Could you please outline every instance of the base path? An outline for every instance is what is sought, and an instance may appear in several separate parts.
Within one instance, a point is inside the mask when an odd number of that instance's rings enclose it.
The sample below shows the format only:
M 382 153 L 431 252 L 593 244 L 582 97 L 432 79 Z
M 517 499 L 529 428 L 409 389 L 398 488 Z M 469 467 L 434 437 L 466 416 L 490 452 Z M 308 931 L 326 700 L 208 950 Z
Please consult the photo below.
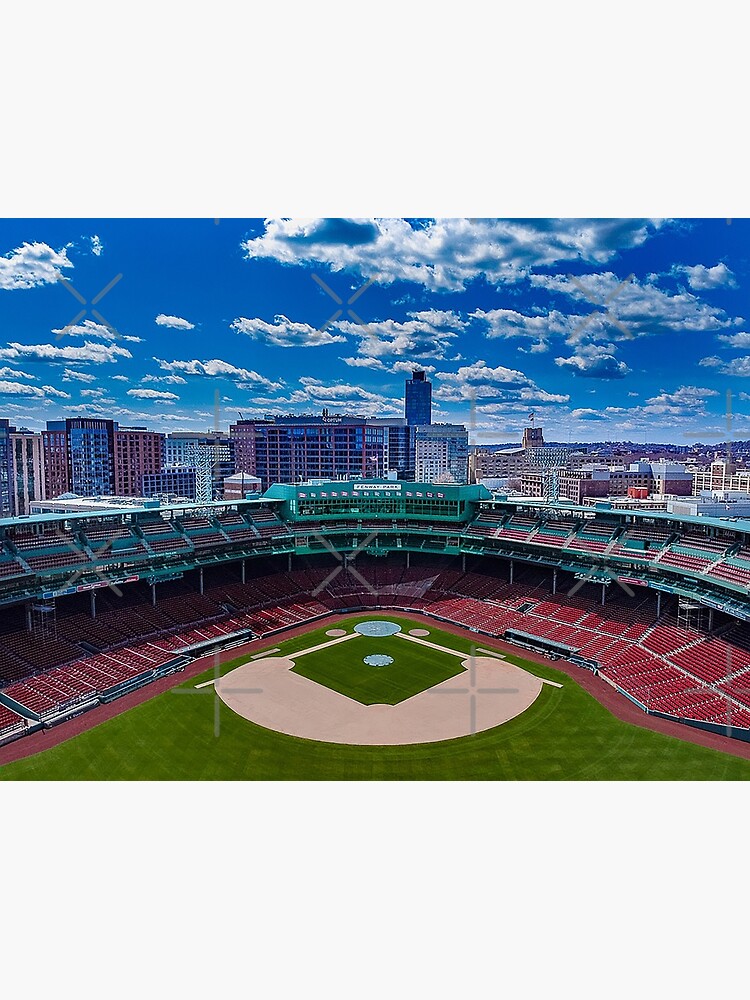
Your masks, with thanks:
M 114 701 L 104 704 L 51 729 L 46 729 L 0 747 L 0 766 L 31 756 L 64 743 L 70 739 L 183 684 L 188 680 L 242 654 L 269 656 L 268 643 L 305 634 L 313 627 L 348 626 L 362 618 L 361 612 L 332 612 L 323 620 L 319 620 L 314 626 L 309 622 L 292 625 L 270 639 L 265 636 L 249 640 L 241 646 L 205 655 L 189 664 L 182 672 L 168 675 Z M 596 700 L 613 716 L 631 725 L 743 759 L 750 759 L 750 743 L 694 728 L 675 721 L 648 715 L 594 674 L 564 660 L 557 660 L 552 665 L 558 671 L 567 675 Z M 433 627 L 475 642 L 479 636 L 463 626 L 413 610 L 390 608 L 386 610 L 395 615 L 426 621 Z M 517 647 L 499 638 L 481 634 L 481 641 L 497 653 L 514 655 L 544 666 L 550 666 L 550 659 L 536 652 Z
M 405 745 L 449 740 L 496 727 L 521 714 L 535 701 L 542 688 L 541 680 L 516 665 L 491 657 L 476 657 L 471 661 L 462 653 L 465 671 L 396 705 L 364 705 L 292 671 L 295 656 L 304 655 L 304 651 L 289 657 L 270 657 L 243 664 L 217 681 L 215 688 L 220 698 L 236 713 L 262 727 L 289 735 L 324 742 L 360 745 Z

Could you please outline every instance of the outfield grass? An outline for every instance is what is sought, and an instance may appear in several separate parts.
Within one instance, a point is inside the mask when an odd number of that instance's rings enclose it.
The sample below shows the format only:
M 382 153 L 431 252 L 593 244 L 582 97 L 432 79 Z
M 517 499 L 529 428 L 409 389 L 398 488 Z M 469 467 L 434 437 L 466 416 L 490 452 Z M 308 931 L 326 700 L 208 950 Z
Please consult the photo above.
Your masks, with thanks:
M 562 682 L 561 690 L 544 684 L 541 694 L 526 712 L 500 727 L 456 740 L 413 746 L 373 747 L 324 744 L 285 736 L 261 728 L 238 716 L 219 701 L 219 736 L 214 735 L 215 698 L 211 687 L 196 691 L 193 685 L 214 675 L 210 670 L 174 691 L 166 692 L 48 751 L 0 768 L 0 780 L 130 779 L 391 779 L 395 780 L 508 779 L 632 780 L 637 779 L 750 780 L 750 762 L 619 721 L 569 677 L 550 667 L 509 655 L 508 659 L 542 677 Z M 318 629 L 284 642 L 270 643 L 285 654 L 326 641 L 325 629 Z M 441 631 L 429 624 L 430 640 L 469 653 L 472 641 Z M 382 613 L 359 618 L 396 620 L 405 629 L 426 624 Z M 247 658 L 238 658 L 220 669 L 224 674 Z
M 380 704 L 395 705 L 464 671 L 459 658 L 392 635 L 385 637 L 359 636 L 304 656 L 295 661 L 293 671 L 365 705 Z M 384 654 L 392 657 L 393 663 L 383 667 L 371 667 L 362 661 L 371 654 Z

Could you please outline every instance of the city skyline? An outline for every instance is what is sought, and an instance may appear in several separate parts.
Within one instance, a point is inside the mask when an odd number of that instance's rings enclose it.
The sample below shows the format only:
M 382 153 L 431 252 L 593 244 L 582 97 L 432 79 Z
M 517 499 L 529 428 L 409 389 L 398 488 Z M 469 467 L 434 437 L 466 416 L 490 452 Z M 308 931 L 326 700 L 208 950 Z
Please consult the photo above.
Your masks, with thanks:
M 203 431 L 244 418 L 321 412 L 402 417 L 404 381 L 414 368 L 424 368 L 433 384 L 433 421 L 468 425 L 475 443 L 517 440 L 532 409 L 548 440 L 711 441 L 727 434 L 727 390 L 733 397 L 732 434 L 750 438 L 750 412 L 744 379 L 750 374 L 750 334 L 744 329 L 743 292 L 748 264 L 742 243 L 748 224 L 742 220 L 395 220 L 12 220 L 4 222 L 0 253 L 0 414 L 19 427 L 41 430 L 49 418 L 104 417 L 161 431 Z

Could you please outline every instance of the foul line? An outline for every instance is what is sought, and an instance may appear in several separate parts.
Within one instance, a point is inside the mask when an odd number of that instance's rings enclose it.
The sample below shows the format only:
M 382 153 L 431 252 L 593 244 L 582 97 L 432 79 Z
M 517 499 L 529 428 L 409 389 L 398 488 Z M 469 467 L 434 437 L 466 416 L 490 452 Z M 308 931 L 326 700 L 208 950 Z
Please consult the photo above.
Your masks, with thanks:
M 397 632 L 396 636 L 432 649 L 457 656 L 463 659 L 469 659 L 470 653 L 454 650 L 407 634 L 403 632 Z
M 331 647 L 335 645 L 358 637 L 361 633 L 353 632 L 344 636 L 336 638 L 327 642 L 300 651 L 292 652 L 285 654 L 287 658 L 292 660 L 316 651 Z
M 465 660 L 471 658 L 471 654 L 454 650 L 407 634 L 400 631 L 397 636 L 412 642 L 446 653 L 460 657 Z M 562 683 L 555 682 L 539 676 L 524 668 L 521 668 L 544 684 L 559 688 L 563 687 Z M 488 654 L 501 660 L 506 660 L 505 656 L 492 650 L 477 648 L 477 652 Z

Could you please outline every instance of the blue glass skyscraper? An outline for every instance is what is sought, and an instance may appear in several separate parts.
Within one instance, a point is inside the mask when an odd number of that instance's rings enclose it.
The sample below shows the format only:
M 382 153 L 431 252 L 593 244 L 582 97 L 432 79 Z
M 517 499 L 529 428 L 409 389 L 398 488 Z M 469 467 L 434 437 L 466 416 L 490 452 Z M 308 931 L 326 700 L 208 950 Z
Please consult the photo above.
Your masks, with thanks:
M 414 370 L 411 379 L 405 381 L 405 415 L 408 426 L 431 424 L 431 406 L 432 386 L 423 370 Z

